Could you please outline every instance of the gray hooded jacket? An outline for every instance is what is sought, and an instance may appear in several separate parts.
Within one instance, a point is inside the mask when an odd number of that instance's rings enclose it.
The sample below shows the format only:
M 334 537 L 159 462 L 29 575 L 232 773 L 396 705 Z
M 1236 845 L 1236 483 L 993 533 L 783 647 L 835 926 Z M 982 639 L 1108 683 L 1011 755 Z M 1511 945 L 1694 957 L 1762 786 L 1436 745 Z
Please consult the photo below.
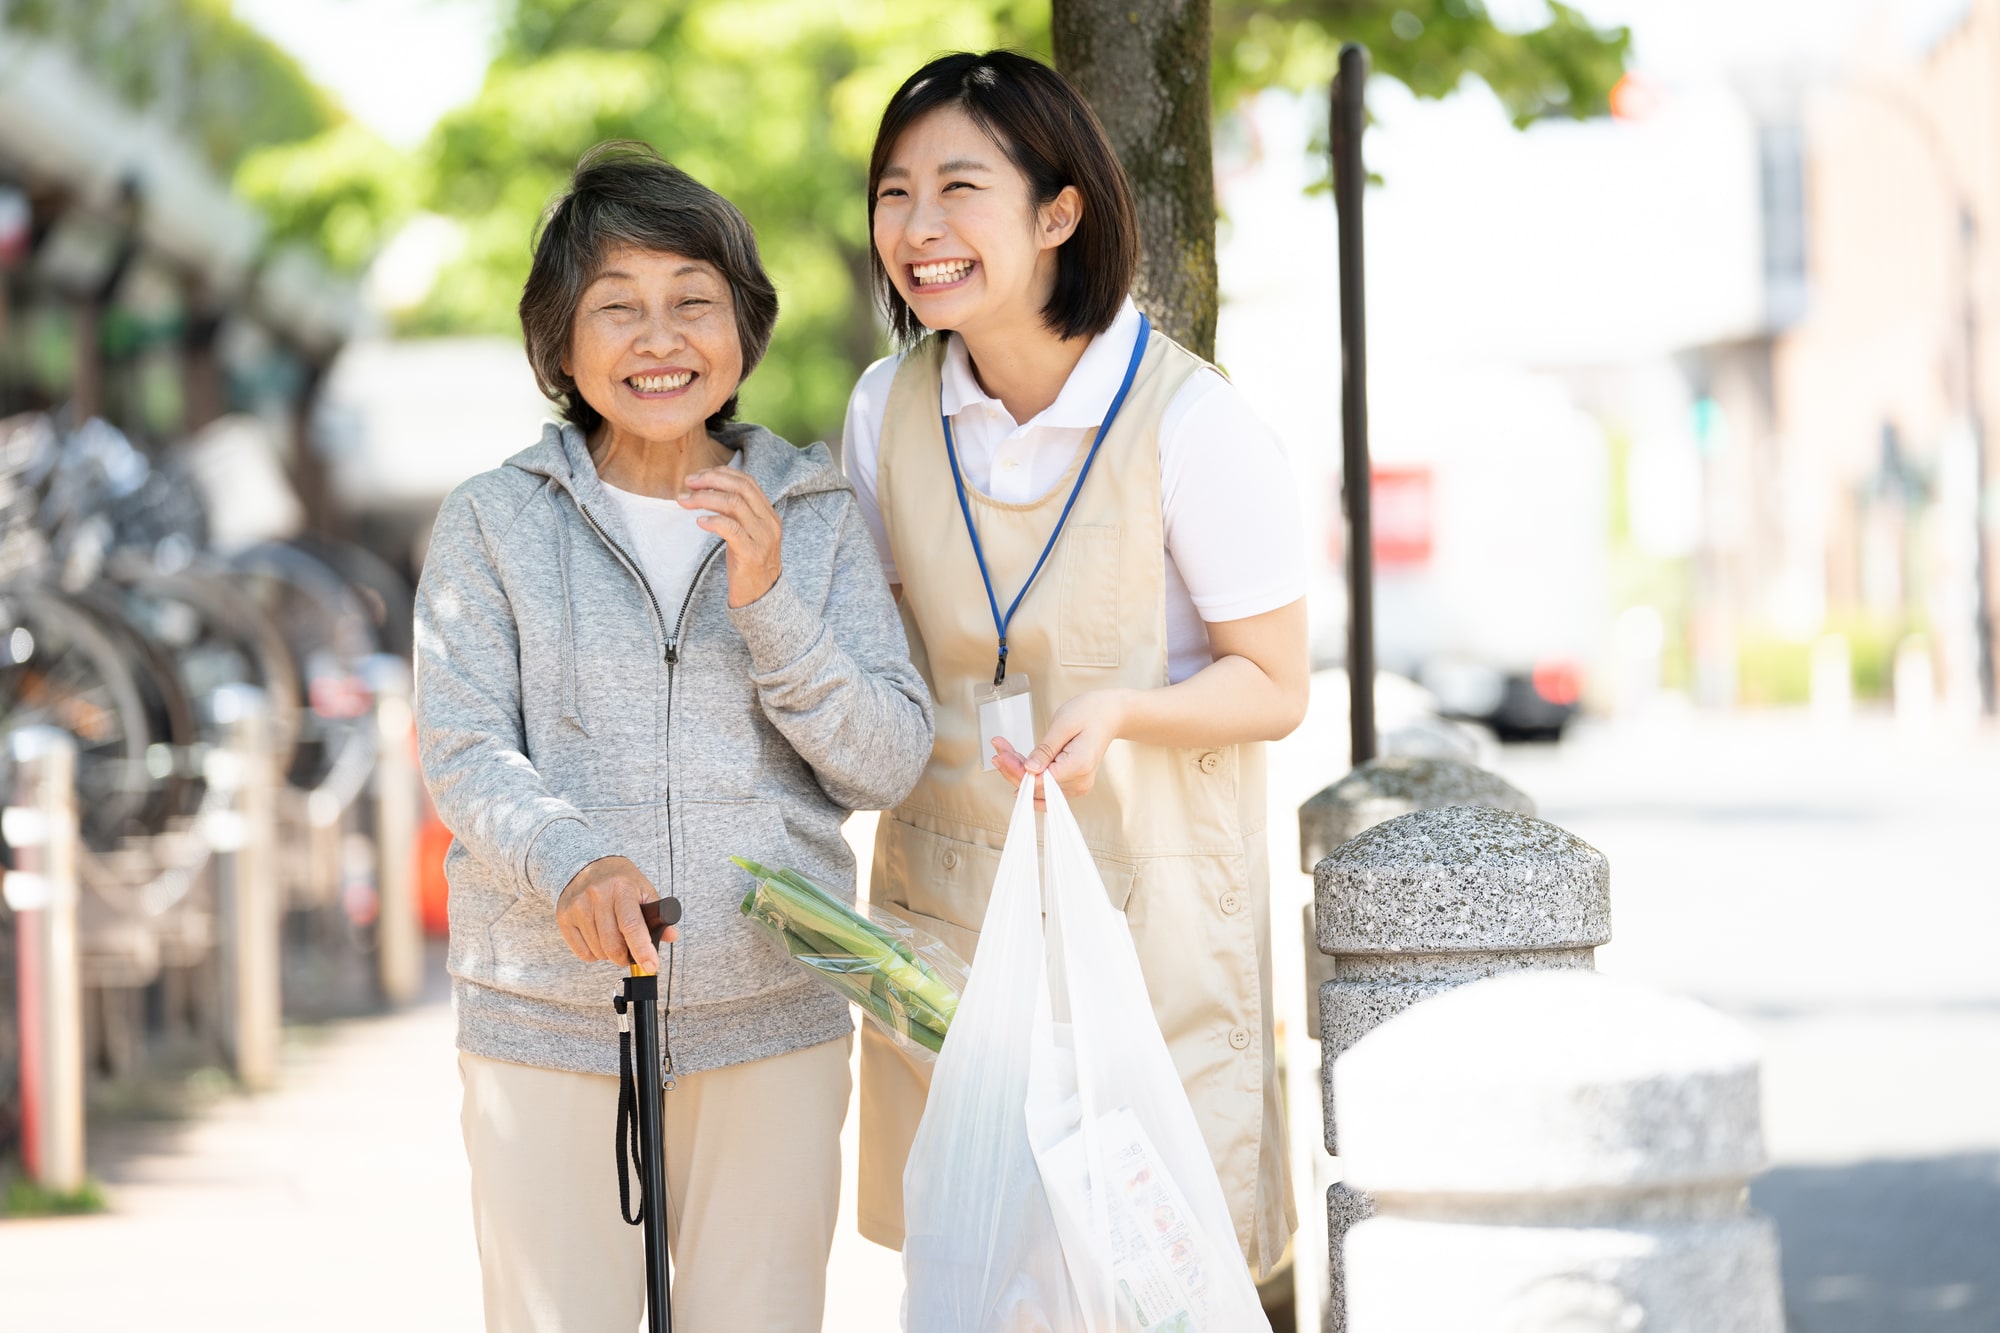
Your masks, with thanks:
M 731 425 L 719 434 L 772 501 L 783 523 L 782 577 L 758 602 L 731 610 L 720 540 L 708 551 L 683 605 L 660 605 L 634 561 L 620 510 L 604 492 L 579 431 L 550 424 L 540 443 L 455 489 L 440 508 L 418 589 L 416 709 L 424 779 L 453 840 L 448 856 L 450 950 L 461 1050 L 548 1069 L 615 1074 L 617 967 L 576 960 L 555 927 L 554 905 L 571 878 L 593 859 L 623 854 L 685 909 L 665 984 L 669 1071 L 691 1073 L 798 1050 L 851 1032 L 847 1006 L 750 926 L 737 907 L 752 883 L 731 855 L 794 868 L 852 900 L 856 866 L 840 830 L 848 810 L 893 807 L 915 784 L 932 750 L 932 712 L 854 495 L 822 444 L 801 451 L 756 425 Z

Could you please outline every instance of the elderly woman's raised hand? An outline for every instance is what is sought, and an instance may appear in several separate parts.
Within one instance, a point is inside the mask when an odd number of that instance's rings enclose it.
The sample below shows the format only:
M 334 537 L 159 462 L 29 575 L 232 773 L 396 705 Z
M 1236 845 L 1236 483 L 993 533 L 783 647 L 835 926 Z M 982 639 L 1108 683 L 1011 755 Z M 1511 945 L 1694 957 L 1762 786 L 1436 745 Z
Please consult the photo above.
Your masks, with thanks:
M 706 469 L 689 476 L 679 502 L 686 509 L 706 511 L 696 524 L 723 539 L 727 551 L 728 603 L 733 609 L 751 604 L 770 590 L 782 572 L 781 544 L 783 523 L 755 480 L 738 470 L 723 467 Z
M 556 918 L 561 935 L 577 957 L 585 961 L 605 961 L 623 965 L 635 964 L 657 973 L 660 962 L 640 907 L 662 895 L 631 860 L 613 855 L 591 862 L 570 881 L 558 899 Z M 669 926 L 662 939 L 678 939 L 678 929 Z

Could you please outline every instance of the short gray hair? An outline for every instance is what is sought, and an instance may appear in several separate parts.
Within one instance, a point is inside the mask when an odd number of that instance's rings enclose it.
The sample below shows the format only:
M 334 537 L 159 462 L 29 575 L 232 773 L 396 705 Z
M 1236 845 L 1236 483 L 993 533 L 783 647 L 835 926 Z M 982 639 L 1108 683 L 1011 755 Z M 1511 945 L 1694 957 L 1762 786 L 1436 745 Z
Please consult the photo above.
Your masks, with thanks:
M 660 157 L 648 144 L 614 140 L 592 148 L 579 159 L 567 189 L 544 213 L 519 307 L 527 354 L 542 392 L 560 406 L 563 416 L 588 434 L 603 418 L 583 397 L 561 362 L 570 349 L 578 306 L 612 246 L 623 245 L 683 256 L 714 265 L 731 289 L 743 363 L 739 387 L 767 351 L 779 311 L 776 291 L 761 263 L 752 227 L 732 203 Z M 734 392 L 707 424 L 712 430 L 735 418 L 738 397 Z

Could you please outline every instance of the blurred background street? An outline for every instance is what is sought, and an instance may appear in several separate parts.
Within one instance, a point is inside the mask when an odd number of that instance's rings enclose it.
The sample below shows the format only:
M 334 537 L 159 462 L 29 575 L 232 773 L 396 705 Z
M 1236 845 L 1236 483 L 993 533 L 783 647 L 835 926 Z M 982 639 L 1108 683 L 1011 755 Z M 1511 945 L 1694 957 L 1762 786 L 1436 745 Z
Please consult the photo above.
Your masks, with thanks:
M 1307 724 L 1272 750 L 1273 948 L 1302 1225 L 1292 1265 L 1266 1288 L 1278 1329 L 1315 1327 L 1326 1245 L 1317 1043 L 1309 1038 L 1296 807 L 1349 770 L 1336 222 L 1328 186 L 1328 82 L 1341 41 L 1369 44 L 1366 266 L 1378 715 L 1384 754 L 1448 756 L 1491 768 L 1611 861 L 1613 935 L 1598 968 L 1707 1002 L 1757 1034 L 1771 1165 L 1751 1197 L 1779 1225 L 1788 1333 L 2000 1333 L 2000 726 L 1995 726 L 1996 408 L 2000 390 L 2000 0 L 1210 0 L 1216 281 L 1208 311 L 1213 356 L 1285 443 L 1307 521 L 1315 688 Z M 888 93 L 935 50 L 1015 45 L 1049 56 L 1058 0 L 959 0 L 881 8 L 779 0 L 0 0 L 0 796 L 17 862 L 0 899 L 0 1330 L 470 1330 L 481 1326 L 443 951 L 445 830 L 420 790 L 410 739 L 410 598 L 441 497 L 534 440 L 549 413 L 523 358 L 515 310 L 536 219 L 582 149 L 607 138 L 643 138 L 744 208 L 784 302 L 775 344 L 742 395 L 745 417 L 835 449 L 854 377 L 890 348 L 867 291 L 865 153 Z M 845 1200 L 828 1291 L 832 1333 L 896 1328 L 901 1260 L 854 1234 L 850 1113 Z M 71 1053 L 77 1142 L 52 1130 L 51 1051 Z M 69 1020 L 44 1004 L 51 960 L 68 966 Z M 49 927 L 59 885 L 74 890 L 74 933 Z M 875 816 L 848 825 L 865 872 Z

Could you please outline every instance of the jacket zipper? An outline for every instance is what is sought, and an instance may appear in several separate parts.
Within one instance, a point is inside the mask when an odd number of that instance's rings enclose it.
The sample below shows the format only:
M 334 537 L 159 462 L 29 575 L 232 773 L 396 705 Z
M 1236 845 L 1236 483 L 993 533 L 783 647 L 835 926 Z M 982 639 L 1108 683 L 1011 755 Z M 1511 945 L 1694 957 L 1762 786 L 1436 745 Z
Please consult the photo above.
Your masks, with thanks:
M 657 596 L 639 565 L 606 531 L 581 499 L 572 494 L 582 515 L 605 544 L 637 579 L 651 606 L 664 646 L 663 655 L 668 667 L 668 730 L 670 747 L 675 674 L 674 669 L 679 660 L 678 642 L 695 589 L 703 572 L 724 547 L 719 541 L 704 556 L 691 580 L 670 636 Z M 663 1088 L 672 1084 L 671 1024 L 663 1012 L 661 1025 L 662 1051 L 661 1077 Z M 673 948 L 668 944 L 668 974 L 665 993 L 665 1010 L 671 1011 Z M 669 829 L 669 892 L 673 890 L 674 858 L 671 829 Z M 671 800 L 670 783 L 667 797 Z
M 725 549 L 724 544 L 719 541 L 712 545 L 699 564 L 690 580 L 687 592 L 679 609 L 671 636 L 667 639 L 666 660 L 670 667 L 679 664 L 679 642 L 694 592 L 702 575 L 717 555 Z M 672 672 L 670 671 L 670 690 L 669 713 L 671 720 L 671 692 Z
M 667 642 L 667 627 L 658 599 L 639 565 L 605 530 L 581 499 L 575 499 L 579 510 L 599 537 L 615 554 L 637 580 L 645 593 L 653 611 L 655 621 L 663 642 Z M 668 660 L 672 661 L 672 649 L 669 641 L 667 651 Z
M 668 673 L 667 692 L 668 750 L 671 750 L 676 668 L 680 660 L 679 642 L 694 593 L 704 572 L 725 546 L 717 541 L 704 556 L 692 576 L 677 615 L 673 631 L 666 639 L 665 656 Z M 670 1043 L 664 1034 L 670 1029 L 664 1022 L 662 1026 L 663 1070 L 663 1083 L 671 1087 L 672 1061 Z M 674 877 L 674 851 L 669 833 L 669 860 L 670 888 Z M 673 953 L 669 945 L 669 973 L 667 993 L 670 999 L 672 980 L 671 973 Z

